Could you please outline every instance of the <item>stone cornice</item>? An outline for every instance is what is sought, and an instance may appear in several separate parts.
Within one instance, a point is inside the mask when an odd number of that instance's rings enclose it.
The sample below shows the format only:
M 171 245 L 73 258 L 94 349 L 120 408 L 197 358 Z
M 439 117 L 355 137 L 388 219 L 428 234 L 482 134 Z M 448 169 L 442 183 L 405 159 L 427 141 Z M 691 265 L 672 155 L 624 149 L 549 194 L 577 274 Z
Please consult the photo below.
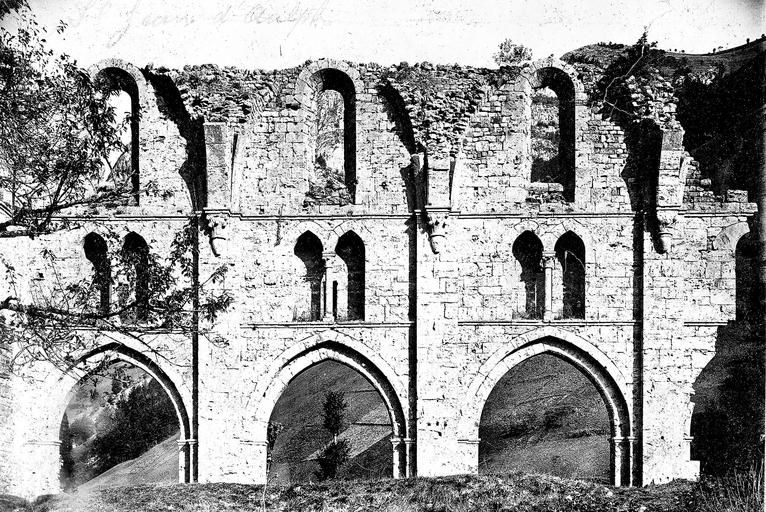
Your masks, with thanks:
M 462 320 L 458 321 L 458 326 L 488 327 L 505 326 L 607 326 L 635 326 L 636 320 L 596 320 L 574 319 L 545 321 L 541 320 L 514 319 L 508 320 Z
M 329 328 L 336 329 L 368 329 L 391 328 L 408 328 L 415 324 L 414 320 L 404 322 L 344 322 L 340 323 L 322 322 L 273 322 L 251 323 L 241 323 L 239 328 L 252 329 L 280 329 L 284 328 L 288 329 L 292 328 L 305 329 L 325 329 Z

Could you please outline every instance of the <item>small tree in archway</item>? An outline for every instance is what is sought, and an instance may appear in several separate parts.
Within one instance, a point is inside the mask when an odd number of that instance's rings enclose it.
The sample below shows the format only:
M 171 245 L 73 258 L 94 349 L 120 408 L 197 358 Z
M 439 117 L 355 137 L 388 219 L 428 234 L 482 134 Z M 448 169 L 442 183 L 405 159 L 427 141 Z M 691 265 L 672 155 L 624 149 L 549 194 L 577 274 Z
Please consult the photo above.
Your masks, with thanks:
M 333 441 L 326 447 L 318 458 L 320 468 L 315 474 L 321 480 L 332 479 L 336 477 L 340 467 L 348 461 L 350 452 L 350 445 L 347 439 L 338 440 L 338 436 L 345 425 L 344 415 L 348 405 L 342 392 L 331 392 L 325 394 L 324 411 L 324 428 L 333 435 Z

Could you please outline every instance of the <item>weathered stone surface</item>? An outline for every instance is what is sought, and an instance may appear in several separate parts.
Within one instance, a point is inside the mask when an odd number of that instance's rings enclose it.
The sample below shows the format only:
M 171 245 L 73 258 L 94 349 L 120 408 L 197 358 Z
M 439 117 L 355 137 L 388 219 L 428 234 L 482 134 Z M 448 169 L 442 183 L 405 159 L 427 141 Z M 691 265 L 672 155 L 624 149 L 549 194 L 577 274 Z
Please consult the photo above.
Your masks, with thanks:
M 230 270 L 221 286 L 232 290 L 235 304 L 209 330 L 200 347 L 198 432 L 186 432 L 198 445 L 199 481 L 263 482 L 266 474 L 266 429 L 274 402 L 295 373 L 324 359 L 334 359 L 364 371 L 386 399 L 401 446 L 403 474 L 435 475 L 478 471 L 478 425 L 484 401 L 499 378 L 524 359 L 540 352 L 552 353 L 577 365 L 600 388 L 613 421 L 614 482 L 626 485 L 695 477 L 698 469 L 689 452 L 693 383 L 716 349 L 715 326 L 735 320 L 735 248 L 755 210 L 740 190 L 715 196 L 682 146 L 684 133 L 673 124 L 672 98 L 664 84 L 655 106 L 669 124 L 657 160 L 655 189 L 646 191 L 636 147 L 628 144 L 625 131 L 583 100 L 583 91 L 597 80 L 598 67 L 577 65 L 577 71 L 552 58 L 524 68 L 481 69 L 459 66 L 353 64 L 322 59 L 297 68 L 265 72 L 197 65 L 178 71 L 147 70 L 141 100 L 141 177 L 158 181 L 161 194 L 119 211 L 82 212 L 73 229 L 19 242 L 2 256 L 20 272 L 19 293 L 27 297 L 47 271 L 39 252 L 50 247 L 74 279 L 92 272 L 81 248 L 84 236 L 107 224 L 121 233 L 136 230 L 159 256 L 168 254 L 170 237 L 193 209 L 207 208 L 215 251 L 203 236 L 200 248 L 201 276 L 224 263 Z M 57 490 L 58 427 L 72 381 L 41 365 L 29 370 L 30 381 L 0 374 L 0 491 L 28 495 Z M 356 190 L 341 200 L 305 200 L 317 178 L 311 137 L 317 79 L 328 70 L 346 74 L 354 110 Z M 552 68 L 572 82 L 574 127 L 574 196 L 564 199 L 562 183 L 532 183 L 532 100 L 538 72 Z M 181 336 L 159 334 L 150 341 L 162 358 L 147 351 L 178 393 L 178 405 L 191 415 L 191 342 Z M 330 309 L 333 282 L 341 295 L 352 287 L 337 242 L 352 231 L 364 244 L 364 293 L 338 300 L 363 300 L 364 319 L 345 322 Z M 524 231 L 533 232 L 542 245 L 547 314 L 535 319 L 525 312 L 528 290 L 512 246 Z M 557 240 L 571 231 L 584 244 L 584 317 L 565 318 L 564 271 L 556 253 Z M 296 240 L 309 231 L 319 240 L 324 299 L 312 289 L 305 262 L 296 255 Z M 651 222 L 660 223 L 665 250 L 659 253 Z M 318 306 L 319 318 L 309 322 L 311 310 Z M 147 352 L 124 339 L 129 348 Z

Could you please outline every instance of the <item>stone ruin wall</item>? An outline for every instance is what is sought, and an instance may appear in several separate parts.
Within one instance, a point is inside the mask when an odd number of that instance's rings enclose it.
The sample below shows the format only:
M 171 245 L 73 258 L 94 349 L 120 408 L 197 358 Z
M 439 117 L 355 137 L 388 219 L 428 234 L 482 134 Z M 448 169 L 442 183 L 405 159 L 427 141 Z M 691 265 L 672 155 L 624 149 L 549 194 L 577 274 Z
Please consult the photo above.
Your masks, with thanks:
M 635 210 L 641 186 L 623 128 L 601 114 L 601 105 L 586 98 L 592 76 L 552 58 L 525 68 L 477 69 L 459 66 L 405 65 L 387 67 L 323 60 L 292 69 L 266 72 L 199 66 L 176 70 L 142 70 L 114 60 L 104 65 L 128 69 L 141 85 L 140 178 L 159 182 L 160 194 L 142 199 L 141 206 L 78 213 L 76 229 L 24 243 L 30 246 L 3 255 L 32 282 L 42 246 L 52 246 L 73 277 L 90 271 L 82 253 L 82 236 L 107 222 L 119 232 L 137 231 L 159 254 L 168 252 L 168 235 L 195 205 L 205 205 L 215 245 L 201 239 L 201 276 L 223 263 L 230 267 L 223 286 L 234 293 L 234 306 L 209 328 L 223 343 L 200 343 L 199 481 L 260 482 L 265 464 L 266 395 L 285 378 L 278 370 L 329 358 L 377 364 L 401 404 L 402 463 L 409 474 L 434 475 L 476 471 L 480 403 L 467 403 L 465 397 L 479 396 L 517 348 L 540 339 L 562 339 L 574 362 L 597 363 L 627 406 L 614 437 L 630 467 L 615 472 L 616 483 L 649 483 L 697 475 L 689 450 L 694 381 L 715 352 L 721 331 L 735 318 L 734 248 L 755 211 L 745 194 L 733 191 L 722 198 L 707 192 L 693 160 L 677 142 L 680 127 L 662 117 L 659 123 L 664 132 L 656 203 L 671 215 L 661 218 L 664 238 L 644 225 Z M 355 84 L 357 194 L 353 204 L 341 206 L 306 200 L 314 168 L 310 147 L 311 98 L 317 89 L 316 74 L 327 69 L 340 70 Z M 519 264 L 510 252 L 516 238 L 526 230 L 536 233 L 548 254 L 566 231 L 575 232 L 585 244 L 585 318 L 524 319 L 517 314 L 523 299 Z M 294 255 L 295 240 L 307 230 L 315 234 L 328 252 L 348 230 L 360 235 L 366 250 L 364 322 L 304 322 L 309 300 L 302 262 Z M 559 184 L 531 183 L 531 104 L 537 70 L 553 67 L 568 75 L 575 86 L 575 201 L 550 200 Z M 47 398 L 51 380 L 39 385 L 18 386 L 13 419 L 20 424 L 51 425 L 61 405 Z M 187 409 L 191 410 L 189 340 L 158 337 L 156 341 L 179 367 L 174 378 Z M 56 444 L 50 427 L 16 429 L 14 458 L 22 460 L 36 439 Z M 50 475 L 4 488 L 24 494 L 56 486 Z M 553 262 L 553 312 L 561 312 L 561 267 Z M 435 255 L 429 240 L 437 216 L 444 227 L 441 251 Z M 44 410 L 23 411 L 30 399 Z M 658 252 L 658 242 L 672 244 Z

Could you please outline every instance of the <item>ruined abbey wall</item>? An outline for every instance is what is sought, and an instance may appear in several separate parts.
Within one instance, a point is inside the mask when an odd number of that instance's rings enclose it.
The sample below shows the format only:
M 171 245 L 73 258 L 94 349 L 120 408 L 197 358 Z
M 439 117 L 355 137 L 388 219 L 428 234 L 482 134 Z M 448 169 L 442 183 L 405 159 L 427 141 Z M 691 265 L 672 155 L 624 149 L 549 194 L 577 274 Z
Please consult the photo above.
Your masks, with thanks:
M 427 476 L 474 472 L 478 470 L 478 428 L 483 404 L 495 383 L 513 366 L 538 353 L 553 353 L 580 368 L 601 391 L 611 419 L 613 482 L 632 486 L 698 476 L 698 464 L 689 453 L 695 382 L 737 320 L 736 248 L 756 210 L 743 191 L 716 195 L 701 180 L 697 165 L 682 145 L 683 129 L 675 122 L 672 102 L 658 102 L 653 134 L 637 142 L 589 96 L 593 70 L 547 58 L 527 66 L 494 70 L 428 65 L 386 67 L 322 60 L 291 69 L 270 72 L 199 66 L 178 71 L 138 69 L 116 61 L 103 65 L 128 71 L 140 85 L 140 177 L 157 183 L 157 192 L 142 194 L 138 204 L 73 213 L 71 229 L 18 243 L 17 250 L 3 255 L 21 274 L 22 295 L 33 294 L 34 283 L 51 283 L 41 250 L 48 247 L 76 279 L 93 271 L 82 252 L 82 240 L 89 231 L 102 232 L 115 252 L 128 232 L 140 233 L 154 253 L 167 255 L 171 238 L 192 211 L 203 211 L 206 228 L 199 245 L 201 278 L 225 264 L 229 271 L 220 286 L 233 294 L 232 307 L 212 323 L 203 320 L 199 346 L 198 430 L 182 431 L 180 479 L 204 481 L 263 482 L 266 476 L 267 426 L 273 406 L 290 379 L 315 363 L 332 358 L 361 371 L 383 396 L 393 423 L 394 476 Z M 0 415 L 16 423 L 10 459 L 29 462 L 16 477 L 0 476 L 2 489 L 25 495 L 56 488 L 58 427 L 73 380 L 41 366 L 28 370 L 29 380 L 14 379 L 13 412 Z M 156 332 L 145 347 L 123 337 L 99 334 L 98 344 L 125 344 L 118 357 L 158 367 L 188 418 L 194 414 L 190 338 L 170 332 Z M 328 200 L 323 190 L 330 186 L 315 164 L 317 96 L 323 90 L 337 90 L 344 98 L 345 195 Z M 535 92 L 547 86 L 558 95 L 562 141 L 558 157 L 571 162 L 556 182 L 533 181 L 535 122 L 551 125 L 552 108 L 531 108 Z M 363 294 L 344 294 L 352 287 L 349 257 L 358 256 L 362 242 Z M 570 252 L 581 265 L 579 288 L 569 281 Z M 519 240 L 526 240 L 540 251 L 532 265 Z M 304 258 L 301 239 L 315 252 Z

